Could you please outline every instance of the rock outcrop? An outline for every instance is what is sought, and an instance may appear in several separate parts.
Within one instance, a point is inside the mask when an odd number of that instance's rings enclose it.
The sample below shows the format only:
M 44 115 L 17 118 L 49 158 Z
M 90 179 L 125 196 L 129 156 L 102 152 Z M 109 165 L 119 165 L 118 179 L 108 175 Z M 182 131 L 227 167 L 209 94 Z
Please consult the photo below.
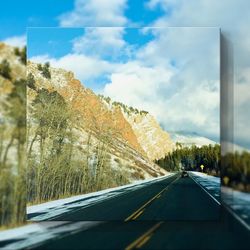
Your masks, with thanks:
M 163 143 L 164 139 L 167 146 L 170 140 L 166 133 L 162 130 L 152 116 L 146 114 L 146 121 L 143 116 L 141 122 L 137 116 L 137 122 L 133 122 L 133 117 L 127 117 L 119 106 L 110 107 L 104 103 L 103 99 L 98 96 L 91 90 L 85 87 L 79 80 L 75 79 L 74 74 L 63 69 L 59 69 L 50 67 L 50 72 L 51 76 L 49 79 L 43 76 L 42 72 L 38 70 L 38 65 L 32 62 L 28 62 L 27 67 L 28 74 L 33 74 L 37 90 L 28 88 L 28 106 L 34 99 L 38 89 L 44 88 L 51 92 L 56 91 L 63 97 L 73 113 L 74 120 L 72 123 L 77 134 L 79 144 L 84 148 L 88 137 L 89 132 L 92 136 L 92 140 L 96 142 L 105 140 L 109 140 L 109 151 L 112 161 L 112 166 L 122 168 L 126 171 L 131 173 L 132 179 L 130 180 L 142 179 L 164 175 L 167 172 L 152 161 L 161 157 L 163 153 L 169 151 L 160 142 L 159 137 Z M 153 141 L 155 137 L 157 141 Z M 147 126 L 147 119 L 149 122 Z

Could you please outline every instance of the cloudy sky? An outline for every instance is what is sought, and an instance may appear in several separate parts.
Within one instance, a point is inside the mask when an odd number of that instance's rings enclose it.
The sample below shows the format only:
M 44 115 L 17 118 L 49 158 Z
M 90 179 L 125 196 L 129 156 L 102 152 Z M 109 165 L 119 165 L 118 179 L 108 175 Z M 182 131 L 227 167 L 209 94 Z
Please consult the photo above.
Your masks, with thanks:
M 249 112 L 250 96 L 249 88 L 250 84 L 250 34 L 249 30 L 250 16 L 250 5 L 248 0 L 188 0 L 63 0 L 39 0 L 35 1 L 31 0 L 20 1 L 16 0 L 3 1 L 0 6 L 6 11 L 1 13 L 0 22 L 0 39 L 14 45 L 22 45 L 26 43 L 25 36 L 26 27 L 38 27 L 42 26 L 57 27 L 87 27 L 94 26 L 139 27 L 146 26 L 157 27 L 178 26 L 221 27 L 223 33 L 232 42 L 234 51 L 235 84 L 234 91 L 234 143 L 250 148 L 249 136 L 250 132 L 250 116 Z M 103 80 L 107 80 L 106 87 L 98 89 L 98 86 L 93 86 L 98 92 L 112 93 L 120 81 L 129 76 L 131 81 L 136 81 L 140 86 L 141 75 L 136 75 L 133 71 L 137 67 L 143 73 L 144 81 L 149 82 L 153 75 L 158 82 L 164 81 L 157 73 L 159 69 L 166 79 L 170 94 L 175 91 L 169 86 L 180 86 L 185 82 L 189 87 L 200 79 L 205 78 L 206 71 L 215 72 L 209 67 L 217 65 L 209 59 L 212 51 L 217 51 L 210 46 L 213 35 L 207 33 L 196 40 L 192 39 L 193 44 L 188 43 L 188 37 L 198 35 L 195 33 L 170 34 L 169 30 L 167 35 L 144 29 L 145 40 L 141 39 L 142 36 L 137 34 L 139 46 L 130 45 L 130 35 L 126 36 L 122 28 L 110 35 L 108 40 L 102 42 L 101 46 L 95 47 L 93 41 L 97 41 L 101 31 L 78 31 L 74 34 L 69 35 L 68 52 L 68 58 L 64 58 L 65 63 L 73 55 L 79 55 L 76 62 L 81 62 L 84 55 L 85 61 L 89 60 L 87 65 L 99 65 L 96 71 L 103 74 Z M 193 118 L 198 124 L 189 123 L 190 118 L 188 112 L 190 105 L 194 106 L 200 103 L 199 98 L 194 100 L 185 93 L 185 88 L 181 88 L 180 92 L 169 100 L 168 106 L 178 100 L 180 104 L 165 113 L 165 119 L 172 117 L 171 125 L 161 120 L 169 129 L 174 123 L 179 124 L 181 120 L 187 123 L 185 127 L 191 129 L 199 130 L 211 137 L 216 136 L 215 128 L 216 124 L 215 115 L 211 116 L 211 120 L 209 124 L 202 119 L 206 114 L 202 114 L 197 111 L 193 113 Z M 215 78 L 212 74 L 209 78 L 199 83 L 200 89 L 195 85 L 194 93 L 202 99 L 202 95 L 215 91 Z M 212 114 L 218 104 L 210 95 L 207 107 L 204 103 L 200 108 L 208 112 L 207 117 Z M 51 52 L 46 55 L 41 47 L 41 55 L 50 57 L 58 63 L 62 63 L 59 58 L 65 56 L 65 51 L 57 51 L 58 54 Z M 148 97 L 149 89 L 145 88 L 141 94 L 145 95 L 145 104 L 149 103 L 155 94 L 163 93 L 160 87 L 155 87 L 154 92 Z M 187 111 L 180 117 L 181 102 L 187 105 Z M 172 40 L 177 36 L 181 49 L 177 48 Z M 168 59 L 163 62 L 160 54 L 164 55 L 168 53 Z M 125 58 L 119 58 L 121 49 L 126 54 Z M 105 52 L 99 59 L 93 53 Z M 208 39 L 207 46 L 203 51 L 202 43 Z M 190 62 L 182 57 L 185 50 L 187 58 L 191 57 Z M 92 50 L 85 51 L 85 45 L 92 46 Z M 161 45 L 167 43 L 169 47 L 161 50 Z M 158 98 L 157 105 L 166 105 L 161 103 L 162 98 Z M 185 94 L 185 100 L 180 99 L 180 94 Z M 192 45 L 197 47 L 189 50 L 186 49 Z M 205 60 L 202 64 L 198 63 L 201 58 Z M 87 77 L 83 71 L 81 78 Z M 113 72 L 112 77 L 108 77 L 109 72 Z M 155 38 L 151 44 L 148 39 Z M 192 73 L 195 66 L 197 74 Z M 96 74 L 96 79 L 102 82 Z M 111 53 L 113 58 L 108 58 Z M 148 60 L 151 56 L 153 61 Z M 115 64 L 115 71 L 112 70 Z M 182 70 L 182 74 L 177 73 Z M 128 91 L 132 91 L 129 87 Z
M 219 28 L 133 28 L 101 27 L 103 28 L 87 28 L 83 29 L 67 28 L 28 28 L 28 55 L 30 60 L 43 63 L 49 61 L 52 66 L 71 70 L 82 83 L 96 92 L 139 109 L 146 110 L 155 116 L 162 126 L 168 131 L 177 131 L 182 130 L 190 132 L 196 132 L 219 141 L 219 41 Z

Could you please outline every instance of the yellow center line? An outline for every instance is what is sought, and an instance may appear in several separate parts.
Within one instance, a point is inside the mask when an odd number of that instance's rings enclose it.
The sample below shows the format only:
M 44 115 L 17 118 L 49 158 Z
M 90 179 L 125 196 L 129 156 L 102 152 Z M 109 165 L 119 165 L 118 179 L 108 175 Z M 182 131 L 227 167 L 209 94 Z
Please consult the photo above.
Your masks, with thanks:
M 129 245 L 124 249 L 126 250 L 130 250 L 135 248 L 139 248 L 145 244 L 152 236 L 154 231 L 156 231 L 156 229 L 158 229 L 163 222 L 160 222 L 156 224 L 145 233 Z
M 143 213 L 144 209 L 140 211 L 132 218 L 134 220 L 138 217 Z
M 128 217 L 125 220 L 125 222 L 130 220 L 133 219 L 133 220 L 139 216 L 141 213 L 140 214 L 141 210 L 142 210 L 149 204 L 154 200 L 157 198 L 159 198 L 162 193 L 170 187 L 170 185 L 171 185 L 179 179 L 179 177 L 178 177 L 173 181 L 168 185 L 168 186 L 163 189 L 152 198 L 143 205 Z M 138 214 L 139 212 L 139 215 Z
M 145 246 L 146 242 L 148 242 L 150 238 L 151 238 L 153 234 L 150 235 L 145 237 L 136 247 L 137 248 L 141 248 L 144 244 Z

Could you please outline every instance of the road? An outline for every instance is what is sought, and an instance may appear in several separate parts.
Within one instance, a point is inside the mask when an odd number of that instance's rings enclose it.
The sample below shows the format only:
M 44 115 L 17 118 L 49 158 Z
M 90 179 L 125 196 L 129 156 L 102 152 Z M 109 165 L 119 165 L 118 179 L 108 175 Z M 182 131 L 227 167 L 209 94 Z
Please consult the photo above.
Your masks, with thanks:
M 50 220 L 67 221 L 78 221 L 83 220 L 96 221 L 111 220 L 115 221 L 120 220 L 124 221 L 143 220 L 208 220 L 217 220 L 220 215 L 220 205 L 212 199 L 190 178 L 181 178 L 179 173 L 173 176 L 134 191 L 126 192 L 121 195 L 115 197 L 85 208 L 79 209 L 74 209 L 68 213 L 53 218 Z
M 31 247 L 28 249 L 141 249 L 249 249 L 250 243 L 249 231 L 223 206 L 213 198 L 190 177 L 181 178 L 179 174 L 173 176 L 139 189 L 109 199 L 86 208 L 73 210 L 70 212 L 54 218 L 59 221 L 65 220 L 70 221 L 88 220 L 89 221 L 101 221 L 103 222 L 87 230 L 79 230 L 71 234 L 65 234 Z

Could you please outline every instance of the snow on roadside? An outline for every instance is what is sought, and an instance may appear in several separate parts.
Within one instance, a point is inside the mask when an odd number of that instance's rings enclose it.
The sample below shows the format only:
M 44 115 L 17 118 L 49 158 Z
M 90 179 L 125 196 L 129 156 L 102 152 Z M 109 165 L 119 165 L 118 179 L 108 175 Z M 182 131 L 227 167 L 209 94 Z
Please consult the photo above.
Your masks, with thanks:
M 29 248 L 32 246 L 38 245 L 41 243 L 57 237 L 61 237 L 70 233 L 71 234 L 76 233 L 80 231 L 86 230 L 104 222 L 39 222 L 41 223 L 36 223 L 16 228 L 0 231 L 0 249 L 8 250 Z
M 192 178 L 194 179 L 205 188 L 210 193 L 218 200 L 219 196 L 223 202 L 247 224 L 248 229 L 250 229 L 250 193 L 246 193 L 232 189 L 232 188 L 221 186 L 221 189 L 220 186 L 220 178 L 218 177 L 210 176 L 206 174 L 198 172 L 188 172 L 190 173 Z
M 79 208 L 88 207 L 97 203 L 124 193 L 130 191 L 138 189 L 146 186 L 149 184 L 160 181 L 165 178 L 168 178 L 174 175 L 174 173 L 168 173 L 167 175 L 159 177 L 141 181 L 137 181 L 131 184 L 126 185 L 118 187 L 112 188 L 107 189 L 96 192 L 80 195 L 74 196 L 69 198 L 61 199 L 27 207 L 27 213 L 29 220 L 34 221 L 41 221 L 51 219 L 62 214 L 72 210 L 72 208 Z
M 104 222 L 90 222 L 84 221 L 80 222 L 56 221 L 46 221 L 44 222 L 34 223 L 16 228 L 0 231 L 0 248 L 8 250 L 11 249 L 19 249 L 28 248 L 32 246 L 38 245 L 43 242 L 72 233 L 76 233 L 98 225 Z M 168 173 L 167 175 L 147 180 L 139 181 L 132 184 L 125 185 L 120 187 L 112 188 L 92 193 L 86 194 L 49 202 L 38 205 L 30 206 L 27 209 L 28 215 L 34 213 L 41 213 L 41 215 L 32 217 L 32 220 L 36 221 L 48 219 L 60 214 L 66 212 L 73 207 L 82 207 L 96 203 L 123 193 L 141 188 L 151 183 L 158 182 L 165 178 L 168 178 L 174 175 L 174 173 Z
M 219 201 L 221 197 L 220 183 L 220 177 L 211 176 L 204 173 L 199 172 L 189 171 L 189 173 L 194 180 L 196 181 L 208 191 L 215 199 Z
M 228 187 L 222 187 L 221 193 L 223 201 L 226 204 L 247 223 L 249 230 L 250 228 L 250 193 L 241 192 Z

